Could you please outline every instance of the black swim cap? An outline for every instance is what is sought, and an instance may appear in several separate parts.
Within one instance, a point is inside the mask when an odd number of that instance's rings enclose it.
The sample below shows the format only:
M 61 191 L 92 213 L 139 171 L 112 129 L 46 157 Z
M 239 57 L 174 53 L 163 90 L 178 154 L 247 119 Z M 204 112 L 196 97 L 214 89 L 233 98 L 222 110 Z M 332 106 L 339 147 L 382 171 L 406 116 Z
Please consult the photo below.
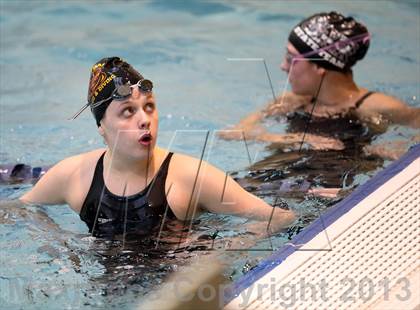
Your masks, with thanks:
M 96 103 L 105 99 L 110 98 L 110 99 L 102 103 L 98 106 L 94 108 L 90 108 L 96 120 L 97 126 L 100 127 L 100 122 L 104 115 L 107 108 L 112 100 L 111 96 L 116 87 L 123 85 L 129 82 L 133 85 L 144 77 L 129 64 L 119 57 L 108 57 L 100 60 L 92 67 L 88 92 L 88 102 L 91 106 Z
M 300 22 L 291 32 L 289 36 L 289 41 L 305 58 L 315 58 L 314 62 L 325 69 L 347 72 L 359 60 L 363 58 L 368 50 L 370 38 L 367 28 L 362 24 L 354 20 L 353 17 L 345 17 L 341 14 L 333 11 L 329 13 L 322 13 L 316 14 Z

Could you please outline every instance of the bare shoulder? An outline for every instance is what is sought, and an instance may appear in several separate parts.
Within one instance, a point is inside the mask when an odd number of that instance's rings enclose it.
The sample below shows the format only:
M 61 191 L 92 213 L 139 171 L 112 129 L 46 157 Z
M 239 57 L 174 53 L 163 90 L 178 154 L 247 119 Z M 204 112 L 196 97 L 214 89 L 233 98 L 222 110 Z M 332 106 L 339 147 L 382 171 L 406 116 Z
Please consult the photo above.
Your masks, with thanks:
M 193 178 L 197 175 L 197 173 L 203 169 L 208 167 L 208 163 L 203 160 L 187 155 L 180 153 L 174 153 L 174 154 L 171 160 L 170 169 L 171 175 L 182 180 Z
M 208 181 L 216 182 L 221 180 L 220 177 L 224 177 L 224 172 L 206 161 L 198 158 L 180 153 L 175 153 L 172 158 L 171 163 L 169 169 L 168 177 L 170 177 L 173 183 L 190 190 L 195 186 L 196 186 L 203 181 L 209 182 Z M 221 182 L 223 182 L 222 178 Z
M 202 195 L 206 193 L 210 196 L 214 195 L 219 197 L 217 193 L 221 192 L 226 181 L 229 176 L 222 170 L 210 163 L 199 158 L 177 153 L 173 155 L 173 159 L 169 168 L 168 178 L 178 189 L 182 189 L 188 192 L 197 190 Z
M 89 177 L 92 179 L 95 163 L 104 150 L 97 150 L 65 158 L 52 167 L 36 184 L 30 191 L 20 198 L 21 201 L 29 203 L 46 204 L 61 204 L 68 203 L 74 210 L 78 211 L 81 205 L 80 201 L 84 198 L 89 188 Z
M 105 152 L 105 149 L 98 149 L 91 151 L 71 156 L 64 159 L 59 162 L 51 168 L 51 173 L 58 173 L 63 176 L 67 177 L 71 177 L 79 172 L 85 172 L 89 173 L 89 170 L 92 170 L 92 167 L 95 167 L 97 161 L 103 152 Z
M 90 170 L 95 167 L 97 162 L 99 158 L 105 151 L 105 149 L 98 149 L 91 151 L 73 156 L 69 157 L 64 160 L 68 166 L 69 168 L 73 168 L 75 172 L 75 170 Z
M 167 200 L 169 205 L 177 218 L 183 220 L 190 219 L 192 215 L 189 214 L 193 194 L 195 190 L 194 174 L 197 175 L 195 172 L 198 170 L 200 165 L 199 160 L 193 157 L 179 153 L 174 153 L 171 159 L 165 184 L 165 191 L 167 194 Z M 164 154 L 163 149 L 160 154 Z
M 165 186 L 166 192 L 168 193 L 167 198 L 169 204 L 172 210 L 178 219 L 190 219 L 195 213 L 195 216 L 200 213 L 205 209 L 209 209 L 210 205 L 220 203 L 220 199 L 224 184 L 225 176 L 224 172 L 203 160 L 187 155 L 176 153 L 173 156 L 169 167 L 167 179 Z
M 405 103 L 398 99 L 392 96 L 380 92 L 376 92 L 366 98 L 362 105 L 360 106 L 359 110 L 372 111 L 381 112 L 386 110 L 395 109 L 403 109 L 409 107 Z
M 401 124 L 415 128 L 420 128 L 420 108 L 413 107 L 394 97 L 381 93 L 374 93 L 370 96 L 369 96 L 357 110 L 357 112 L 362 120 L 369 122 L 376 123 L 384 121 L 391 123 Z

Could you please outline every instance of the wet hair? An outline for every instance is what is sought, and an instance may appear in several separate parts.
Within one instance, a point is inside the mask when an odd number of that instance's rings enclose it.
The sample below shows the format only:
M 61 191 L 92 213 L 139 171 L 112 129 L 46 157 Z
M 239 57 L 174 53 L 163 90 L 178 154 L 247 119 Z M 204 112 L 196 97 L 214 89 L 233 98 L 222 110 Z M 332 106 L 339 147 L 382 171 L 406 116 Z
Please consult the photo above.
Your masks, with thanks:
M 144 77 L 129 64 L 119 57 L 108 57 L 100 60 L 92 66 L 88 91 L 88 102 L 90 106 L 98 127 L 100 126 L 100 122 L 104 116 L 105 112 L 112 100 L 111 96 L 116 87 L 123 85 L 129 82 L 134 85 Z M 98 106 L 93 108 L 92 105 L 107 98 L 111 98 Z
M 366 26 L 358 22 L 352 17 L 346 17 L 339 13 L 333 11 L 328 13 L 324 12 L 313 15 L 299 23 L 291 32 L 289 36 L 289 42 L 297 49 L 300 54 L 306 58 L 310 58 L 311 61 L 326 69 L 344 72 L 351 72 L 351 67 L 359 60 L 363 59 L 366 54 L 369 47 L 370 36 Z

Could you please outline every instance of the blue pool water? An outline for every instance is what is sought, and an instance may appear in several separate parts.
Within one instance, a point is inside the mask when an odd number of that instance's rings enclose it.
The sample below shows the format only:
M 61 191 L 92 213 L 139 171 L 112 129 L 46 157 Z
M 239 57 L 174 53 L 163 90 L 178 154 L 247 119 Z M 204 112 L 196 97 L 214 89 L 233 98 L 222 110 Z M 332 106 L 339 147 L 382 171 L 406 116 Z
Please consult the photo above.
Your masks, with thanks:
M 273 97 L 262 62 L 229 62 L 229 58 L 262 58 L 266 61 L 276 94 L 285 88 L 286 77 L 279 68 L 289 30 L 304 17 L 322 10 L 337 10 L 356 17 L 366 23 L 373 37 L 367 57 L 354 68 L 355 79 L 361 86 L 394 95 L 411 105 L 419 107 L 420 39 L 419 3 L 415 1 L 326 2 L 240 1 L 105 1 L 101 2 L 9 1 L 0 0 L 0 164 L 24 162 L 33 165 L 50 165 L 65 157 L 103 146 L 92 117 L 88 112 L 72 122 L 66 120 L 85 103 L 90 65 L 104 56 L 119 55 L 134 65 L 145 76 L 154 81 L 160 115 L 159 146 L 199 157 L 208 130 L 213 144 L 205 159 L 222 169 L 239 172 L 238 178 L 244 175 L 251 163 L 266 159 L 272 152 L 260 143 L 249 143 L 249 156 L 243 143 L 212 140 L 214 131 L 235 123 L 249 112 L 261 107 Z M 0 261 L 0 303 L 17 308 L 32 304 L 39 308 L 87 308 L 108 305 L 128 308 L 184 261 L 193 260 L 209 251 L 182 252 L 169 259 L 153 259 L 137 256 L 136 264 L 125 256 L 105 260 L 100 246 L 87 238 L 87 228 L 67 206 L 48 206 L 38 211 L 28 208 L 20 213 L 15 210 L 0 210 Z M 223 237 L 234 235 L 232 227 L 239 229 L 244 220 L 228 217 L 204 215 L 194 234 L 212 234 L 219 224 L 222 237 L 217 239 L 217 247 L 223 248 Z M 233 253 L 220 252 L 230 266 L 225 276 L 234 278 L 246 271 L 270 253 L 259 251 Z M 300 214 L 305 225 L 318 216 L 321 210 L 334 202 L 321 199 L 286 197 L 285 201 Z M 385 134 L 374 138 L 374 143 L 412 137 L 414 130 L 392 125 Z M 384 161 L 355 174 L 349 188 L 362 183 L 389 162 Z M 1 199 L 19 197 L 30 185 L 1 185 L 0 192 Z M 288 240 L 284 233 L 274 239 L 275 247 Z M 256 248 L 271 248 L 268 240 L 257 243 Z M 255 190 L 269 201 L 274 200 L 272 195 Z M 55 222 L 44 222 L 49 217 Z

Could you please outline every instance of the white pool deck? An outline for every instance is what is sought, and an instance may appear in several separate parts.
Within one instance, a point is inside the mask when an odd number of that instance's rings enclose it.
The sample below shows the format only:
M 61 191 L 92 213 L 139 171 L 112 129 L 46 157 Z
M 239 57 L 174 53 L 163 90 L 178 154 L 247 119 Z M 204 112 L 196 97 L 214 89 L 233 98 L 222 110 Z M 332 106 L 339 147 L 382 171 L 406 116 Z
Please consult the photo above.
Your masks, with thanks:
M 368 309 L 420 309 L 420 145 L 415 145 L 402 158 L 394 162 L 324 214 L 317 220 L 294 238 L 291 242 L 264 261 L 232 285 L 225 293 L 225 310 L 240 309 Z

